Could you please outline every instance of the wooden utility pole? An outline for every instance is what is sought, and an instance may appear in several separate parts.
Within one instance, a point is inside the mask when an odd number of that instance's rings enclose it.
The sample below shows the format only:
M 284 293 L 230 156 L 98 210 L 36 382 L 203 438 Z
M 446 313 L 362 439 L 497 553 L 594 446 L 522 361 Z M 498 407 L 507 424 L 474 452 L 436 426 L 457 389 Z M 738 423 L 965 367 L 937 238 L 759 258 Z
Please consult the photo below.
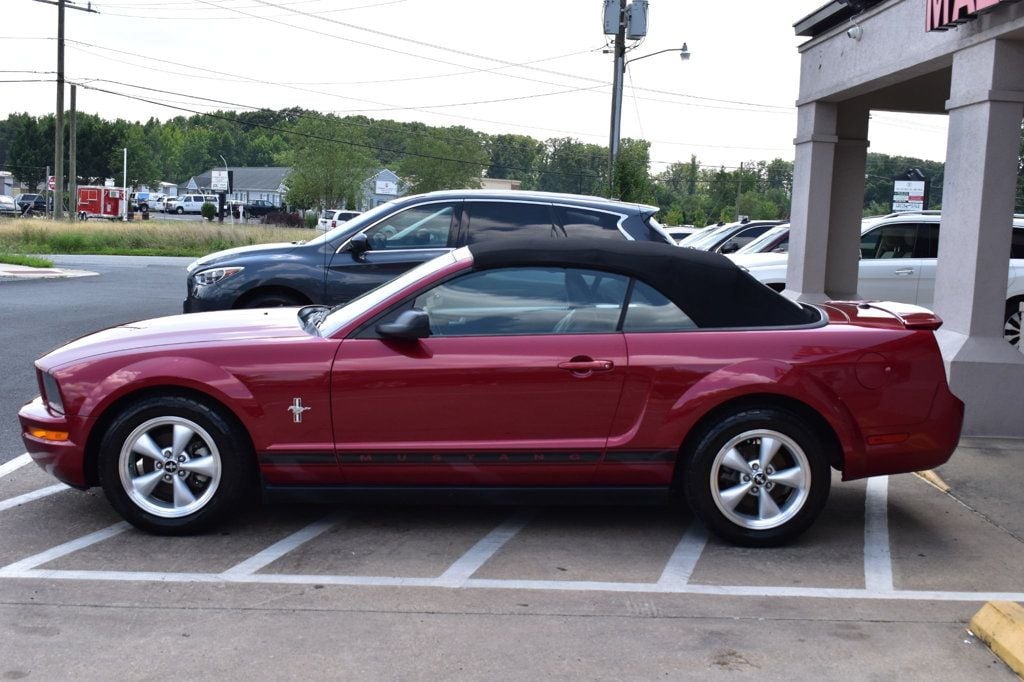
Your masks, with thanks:
M 77 85 L 71 84 L 70 89 L 69 169 L 68 171 L 69 181 L 69 214 L 72 221 L 77 220 L 77 116 L 76 95 Z
M 625 64 L 626 15 L 627 0 L 619 0 L 618 17 L 618 28 L 614 41 L 614 65 L 609 150 L 609 169 L 608 173 L 609 185 L 608 197 L 613 199 L 615 186 L 615 173 L 620 141 L 622 94 L 622 83 Z
M 71 0 L 33 0 L 41 3 L 56 5 L 58 9 L 57 54 L 57 86 L 54 140 L 54 172 L 55 180 L 53 218 L 58 220 L 63 218 L 64 170 L 64 82 L 65 18 L 65 8 L 94 13 L 99 13 L 91 7 L 91 2 L 85 7 L 76 6 Z
M 64 59 L 65 0 L 58 0 L 57 74 L 56 118 L 55 123 L 55 158 L 54 162 L 55 192 L 53 215 L 53 220 L 61 220 L 63 215 L 64 163 Z

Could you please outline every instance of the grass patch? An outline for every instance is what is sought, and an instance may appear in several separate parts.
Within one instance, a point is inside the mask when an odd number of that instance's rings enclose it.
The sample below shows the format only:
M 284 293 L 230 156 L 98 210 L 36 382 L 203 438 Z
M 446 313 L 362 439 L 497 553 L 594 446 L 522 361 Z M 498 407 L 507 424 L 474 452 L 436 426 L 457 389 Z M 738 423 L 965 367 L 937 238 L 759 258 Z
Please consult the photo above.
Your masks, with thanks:
M 255 244 L 306 240 L 317 236 L 316 231 L 299 228 L 284 228 L 259 225 L 248 226 L 201 222 L 170 221 L 120 222 L 107 223 L 95 220 L 76 224 L 51 222 L 33 219 L 0 222 L 0 253 L 135 255 L 199 257 L 218 250 Z
M 0 263 L 17 265 L 40 268 L 49 268 L 53 267 L 52 261 L 40 257 L 17 254 L 12 254 L 0 253 Z

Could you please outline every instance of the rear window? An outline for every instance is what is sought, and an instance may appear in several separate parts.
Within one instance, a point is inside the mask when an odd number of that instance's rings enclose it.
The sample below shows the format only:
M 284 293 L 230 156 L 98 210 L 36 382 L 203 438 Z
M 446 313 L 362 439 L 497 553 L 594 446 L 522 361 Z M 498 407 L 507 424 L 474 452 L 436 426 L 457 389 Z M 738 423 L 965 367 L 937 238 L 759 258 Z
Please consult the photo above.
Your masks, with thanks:
M 567 237 L 581 237 L 622 239 L 623 237 L 618 227 L 621 216 L 614 214 L 571 207 L 557 207 L 560 222 Z

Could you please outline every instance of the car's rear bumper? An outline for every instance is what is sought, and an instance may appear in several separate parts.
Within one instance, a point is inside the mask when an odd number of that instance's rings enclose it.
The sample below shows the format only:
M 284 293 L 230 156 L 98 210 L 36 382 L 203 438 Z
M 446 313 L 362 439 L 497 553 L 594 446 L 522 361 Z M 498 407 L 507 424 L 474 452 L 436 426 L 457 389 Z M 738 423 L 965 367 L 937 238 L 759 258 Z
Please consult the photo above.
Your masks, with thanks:
M 85 421 L 74 418 L 70 418 L 54 413 L 47 408 L 41 398 L 37 398 L 22 407 L 18 415 L 22 430 L 22 440 L 28 453 L 37 465 L 61 481 L 74 487 L 85 488 L 91 485 L 85 470 L 85 442 L 86 434 Z M 30 432 L 33 428 L 53 432 L 63 432 L 68 434 L 67 440 L 54 440 L 35 436 Z
M 865 432 L 864 456 L 855 462 L 847 461 L 843 474 L 844 480 L 873 476 L 903 473 L 927 470 L 940 466 L 948 461 L 959 443 L 964 414 L 964 403 L 953 395 L 944 381 L 936 390 L 928 417 L 921 423 L 902 426 L 888 426 L 878 432 Z M 895 439 L 904 434 L 908 437 L 904 441 L 888 443 L 884 442 L 887 438 Z

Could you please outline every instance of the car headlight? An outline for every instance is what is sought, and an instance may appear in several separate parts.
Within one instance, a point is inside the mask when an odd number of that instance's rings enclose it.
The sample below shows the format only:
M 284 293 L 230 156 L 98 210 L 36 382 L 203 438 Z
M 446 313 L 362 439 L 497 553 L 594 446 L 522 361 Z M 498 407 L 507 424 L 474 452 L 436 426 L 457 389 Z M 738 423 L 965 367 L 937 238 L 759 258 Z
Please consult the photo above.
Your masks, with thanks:
M 54 376 L 47 372 L 41 372 L 42 385 L 43 389 L 43 397 L 48 406 L 57 413 L 64 414 L 64 408 L 57 382 Z
M 221 281 L 243 270 L 243 267 L 229 267 L 225 268 L 213 268 L 199 272 L 194 275 L 194 281 L 197 286 L 207 286 Z

